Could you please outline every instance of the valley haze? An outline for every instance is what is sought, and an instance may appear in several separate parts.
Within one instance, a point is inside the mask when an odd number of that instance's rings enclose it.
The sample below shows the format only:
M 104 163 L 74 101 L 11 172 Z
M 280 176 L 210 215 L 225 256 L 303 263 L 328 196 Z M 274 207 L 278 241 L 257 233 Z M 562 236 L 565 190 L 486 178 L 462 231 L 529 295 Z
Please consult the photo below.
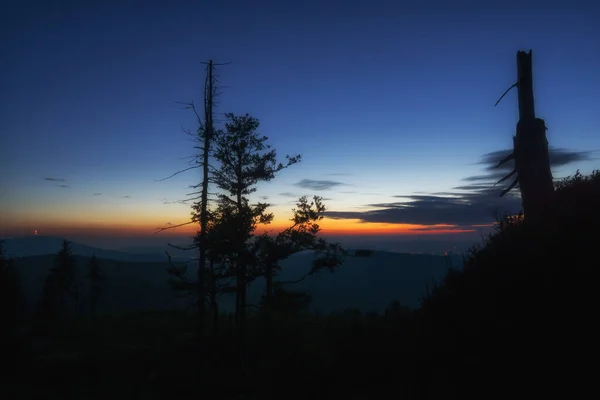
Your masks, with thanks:
M 347 309 L 356 309 L 366 312 L 383 312 L 394 300 L 412 308 L 417 307 L 428 286 L 444 277 L 450 263 L 454 266 L 460 266 L 461 257 L 457 254 L 448 257 L 426 254 L 411 254 L 378 250 L 366 257 L 353 256 L 352 248 L 350 254 L 334 272 L 321 272 L 310 276 L 301 282 L 286 286 L 289 290 L 306 292 L 312 299 L 311 308 L 320 312 L 341 312 Z M 96 254 L 101 268 L 109 278 L 107 289 L 99 306 L 98 312 L 109 313 L 127 311 L 184 309 L 193 307 L 193 299 L 178 297 L 168 285 L 169 275 L 167 271 L 170 265 L 165 254 L 159 252 L 159 247 L 136 247 L 138 253 L 96 248 L 72 241 L 71 248 L 76 259 L 79 277 L 84 277 L 91 257 Z M 63 239 L 56 237 L 33 236 L 5 240 L 6 253 L 13 258 L 22 280 L 28 309 L 33 311 L 39 302 L 44 279 L 53 264 Z M 293 255 L 282 262 L 282 269 L 276 280 L 295 281 L 310 270 L 312 258 L 310 251 Z M 260 277 L 249 285 L 248 299 L 250 304 L 258 304 L 264 292 L 264 280 Z M 225 312 L 234 312 L 234 295 L 222 294 L 219 301 L 221 310 Z M 195 255 L 193 251 L 185 252 L 179 251 L 172 261 L 180 265 Z M 187 274 L 191 279 L 195 276 L 197 265 L 193 261 L 188 268 Z M 82 291 L 87 292 L 86 282 L 82 280 Z

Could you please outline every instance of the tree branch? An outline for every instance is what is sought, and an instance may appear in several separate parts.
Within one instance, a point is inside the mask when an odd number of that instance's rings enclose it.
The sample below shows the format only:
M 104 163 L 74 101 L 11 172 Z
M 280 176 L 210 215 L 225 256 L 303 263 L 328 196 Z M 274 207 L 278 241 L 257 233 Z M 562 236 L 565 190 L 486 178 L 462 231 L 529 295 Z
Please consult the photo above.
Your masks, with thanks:
M 160 179 L 154 181 L 157 182 L 164 181 L 184 172 L 201 167 L 201 165 L 194 165 L 181 170 L 180 170 L 165 178 Z
M 166 227 L 156 228 L 156 232 L 154 232 L 155 234 L 158 233 L 171 229 L 173 229 L 184 226 L 196 223 L 196 221 L 188 221 L 188 222 L 170 226 Z

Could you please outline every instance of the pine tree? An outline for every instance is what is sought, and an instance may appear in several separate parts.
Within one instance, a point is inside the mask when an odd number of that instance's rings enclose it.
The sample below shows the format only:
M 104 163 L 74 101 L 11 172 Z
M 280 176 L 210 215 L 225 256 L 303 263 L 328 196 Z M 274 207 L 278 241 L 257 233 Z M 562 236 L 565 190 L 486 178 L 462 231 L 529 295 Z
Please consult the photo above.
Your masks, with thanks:
M 309 203 L 307 197 L 301 197 L 297 204 L 297 208 L 293 209 L 292 225 L 275 236 L 271 236 L 267 233 L 257 237 L 253 244 L 253 250 L 256 256 L 258 266 L 256 274 L 265 278 L 266 288 L 262 304 L 267 313 L 276 305 L 276 293 L 283 293 L 281 285 L 283 281 L 278 283 L 274 279 L 281 268 L 279 263 L 293 254 L 306 250 L 313 250 L 321 254 L 322 258 L 317 258 L 310 271 L 299 279 L 298 281 L 326 267 L 331 270 L 342 263 L 345 252 L 338 244 L 331 244 L 322 239 L 318 239 L 317 235 L 320 230 L 318 223 L 322 218 L 326 208 L 322 202 L 322 197 L 314 196 L 313 201 Z M 339 250 L 333 257 L 326 252 L 335 248 Z
M 97 307 L 100 297 L 104 294 L 106 283 L 108 279 L 104 272 L 100 267 L 97 259 L 95 255 L 93 255 L 89 263 L 89 268 L 88 273 L 86 276 L 89 280 L 89 311 L 91 316 L 95 317 L 97 311 Z
M 301 156 L 286 156 L 286 164 L 277 162 L 276 151 L 266 144 L 268 137 L 262 136 L 257 132 L 259 121 L 250 115 L 238 116 L 227 113 L 224 131 L 215 138 L 215 151 L 214 156 L 221 167 L 213 171 L 213 178 L 217 187 L 225 193 L 218 197 L 223 209 L 227 209 L 232 223 L 230 227 L 230 247 L 235 267 L 236 293 L 235 322 L 241 336 L 244 336 L 246 313 L 246 292 L 249 281 L 248 269 L 254 261 L 248 247 L 248 243 L 258 223 L 270 223 L 274 215 L 265 212 L 269 204 L 263 203 L 251 204 L 247 196 L 255 192 L 257 183 L 271 181 L 278 172 L 300 161 Z
M 14 264 L 14 260 L 7 258 L 4 250 L 3 241 L 0 241 L 0 320 L 4 328 L 2 333 L 6 333 L 9 330 L 15 328 L 24 311 L 24 294 L 22 288 L 19 274 Z
M 165 180 L 185 171 L 202 168 L 202 178 L 199 183 L 191 186 L 194 192 L 189 194 L 192 198 L 192 219 L 187 223 L 159 229 L 161 230 L 172 229 L 179 226 L 198 223 L 199 229 L 193 239 L 193 244 L 185 247 L 170 245 L 181 250 L 198 250 L 198 265 L 196 282 L 191 280 L 185 275 L 186 266 L 178 267 L 172 264 L 168 271 L 173 276 L 169 280 L 169 284 L 177 291 L 183 291 L 187 295 L 196 295 L 197 315 L 198 319 L 197 330 L 200 337 L 205 334 L 206 313 L 207 288 L 212 284 L 208 281 L 211 272 L 207 270 L 207 258 L 208 248 L 206 243 L 210 213 L 209 204 L 211 200 L 209 196 L 210 170 L 209 161 L 212 154 L 212 145 L 214 138 L 220 131 L 215 129 L 213 123 L 213 114 L 214 100 L 217 96 L 216 87 L 217 78 L 213 73 L 216 65 L 225 65 L 213 63 L 212 59 L 207 63 L 204 93 L 204 104 L 203 117 L 198 111 L 193 102 L 186 104 L 184 108 L 192 109 L 197 119 L 198 126 L 195 133 L 188 132 L 198 144 L 193 147 L 199 151 L 193 155 L 192 166 L 176 172 Z M 167 253 L 170 263 L 172 257 Z
M 38 311 L 41 318 L 47 320 L 54 320 L 63 316 L 69 312 L 69 304 L 74 302 L 78 307 L 79 297 L 79 287 L 77 277 L 76 262 L 71 250 L 70 241 L 63 240 L 61 247 L 55 258 L 55 266 L 51 268 L 46 278 Z

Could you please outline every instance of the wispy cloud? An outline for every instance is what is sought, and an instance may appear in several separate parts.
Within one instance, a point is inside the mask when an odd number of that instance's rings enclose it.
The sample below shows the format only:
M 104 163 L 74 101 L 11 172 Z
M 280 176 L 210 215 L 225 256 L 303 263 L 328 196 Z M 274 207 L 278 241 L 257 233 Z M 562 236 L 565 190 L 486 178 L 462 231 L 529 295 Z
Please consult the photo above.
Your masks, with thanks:
M 339 212 L 335 211 L 325 212 L 326 216 L 336 219 L 357 219 L 366 222 L 430 225 L 443 224 L 463 226 L 479 224 L 486 224 L 493 222 L 495 214 L 511 213 L 518 212 L 521 206 L 519 197 L 511 193 L 502 198 L 499 197 L 498 191 L 494 188 L 471 193 L 463 194 L 459 197 L 424 195 L 416 195 L 400 196 L 404 201 L 368 204 L 369 208 L 376 208 L 376 210 L 360 211 L 349 211 Z
M 159 201 L 161 201 L 161 203 L 166 205 L 173 204 L 186 204 L 186 200 L 170 200 L 166 198 L 163 198 Z
M 357 219 L 364 222 L 372 222 L 427 225 L 444 224 L 456 226 L 451 229 L 459 229 L 475 225 L 485 225 L 494 222 L 495 216 L 510 213 L 515 213 L 521 210 L 521 201 L 518 189 L 508 193 L 503 197 L 499 197 L 503 188 L 494 184 L 512 170 L 513 165 L 508 163 L 500 168 L 495 168 L 499 161 L 510 154 L 511 150 L 503 150 L 483 155 L 479 164 L 485 166 L 482 174 L 468 177 L 463 179 L 466 184 L 455 187 L 450 191 L 425 194 L 400 195 L 394 196 L 398 201 L 383 203 L 368 204 L 369 209 L 364 211 L 329 211 L 324 214 L 329 217 L 336 219 Z M 562 149 L 550 149 L 550 160 L 553 168 L 591 159 L 591 152 L 581 152 Z M 436 229 L 434 226 L 426 229 Z
M 62 185 L 58 185 L 58 187 L 63 188 L 68 188 L 71 186 L 64 184 L 60 184 Z
M 514 169 L 514 161 L 510 161 L 497 168 L 496 167 L 499 162 L 512 153 L 512 149 L 507 149 L 488 153 L 483 155 L 481 161 L 476 164 L 484 166 L 484 174 L 468 177 L 463 180 L 468 181 L 473 181 L 498 180 Z M 578 162 L 593 160 L 592 155 L 595 151 L 575 151 L 559 148 L 549 148 L 549 156 L 551 167 L 555 168 Z
M 103 194 L 101 193 L 97 192 L 99 193 L 95 193 L 92 195 L 96 196 L 99 196 Z
M 66 182 L 66 180 L 65 179 L 57 178 L 48 177 L 43 179 L 46 181 L 61 182 Z
M 305 189 L 316 190 L 314 191 L 330 190 L 334 188 L 342 185 L 346 185 L 345 183 L 337 181 L 325 180 L 318 180 L 304 179 L 294 184 L 294 185 Z
M 283 193 L 279 193 L 279 195 L 285 197 L 296 198 L 301 197 L 293 193 L 289 192 L 281 192 Z
M 128 195 L 122 197 L 128 199 L 132 197 Z

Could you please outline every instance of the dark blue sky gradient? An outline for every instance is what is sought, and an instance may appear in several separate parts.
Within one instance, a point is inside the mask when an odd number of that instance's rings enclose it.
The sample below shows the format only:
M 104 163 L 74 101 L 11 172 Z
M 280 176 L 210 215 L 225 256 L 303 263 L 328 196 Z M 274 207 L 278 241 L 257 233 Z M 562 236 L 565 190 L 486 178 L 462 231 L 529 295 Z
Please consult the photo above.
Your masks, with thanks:
M 1 18 L 2 44 L 0 130 L 2 134 L 0 184 L 0 201 L 9 214 L 8 225 L 14 226 L 16 217 L 53 214 L 55 222 L 65 218 L 78 223 L 87 220 L 105 224 L 126 219 L 132 224 L 182 222 L 190 215 L 187 205 L 167 204 L 183 198 L 197 178 L 193 172 L 165 182 L 155 182 L 183 167 L 192 150 L 180 127 L 194 129 L 194 115 L 179 108 L 175 101 L 201 101 L 204 72 L 202 61 L 233 62 L 218 69 L 222 86 L 218 112 L 250 113 L 261 120 L 261 130 L 282 155 L 299 152 L 305 160 L 262 188 L 277 213 L 289 211 L 292 195 L 320 194 L 326 197 L 331 211 L 358 212 L 373 204 L 389 202 L 393 196 L 452 191 L 465 178 L 482 173 L 478 163 L 484 154 L 510 148 L 517 118 L 516 93 L 511 93 L 494 109 L 495 100 L 516 80 L 516 50 L 534 49 L 534 81 L 538 116 L 547 121 L 550 146 L 577 151 L 600 150 L 600 22 L 599 5 L 575 2 L 553 3 L 541 9 L 522 1 L 519 8 L 508 3 L 357 1 L 259 1 L 13 2 Z M 587 173 L 599 164 L 593 153 L 554 171 L 557 176 L 571 174 L 578 168 Z M 304 179 L 338 182 L 331 189 L 317 192 L 297 184 Z

